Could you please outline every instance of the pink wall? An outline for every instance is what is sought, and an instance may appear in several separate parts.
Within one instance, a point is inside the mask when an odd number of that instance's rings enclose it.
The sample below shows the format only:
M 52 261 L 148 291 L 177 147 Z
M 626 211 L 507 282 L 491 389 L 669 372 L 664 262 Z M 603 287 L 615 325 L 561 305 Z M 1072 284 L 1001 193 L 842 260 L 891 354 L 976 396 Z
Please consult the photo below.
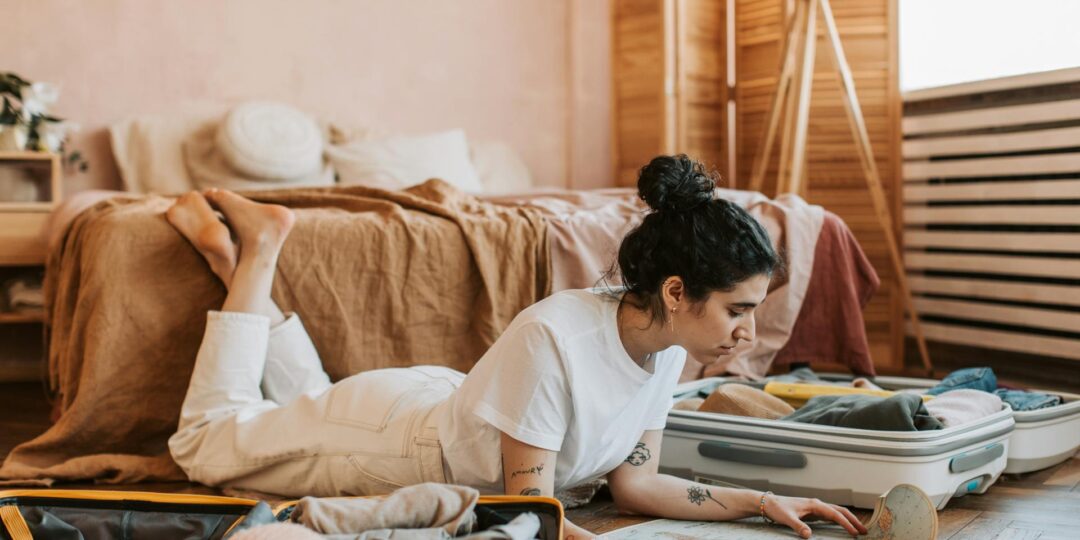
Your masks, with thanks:
M 74 145 L 90 155 L 91 171 L 68 179 L 67 189 L 114 188 L 119 186 L 103 126 L 139 114 L 164 111 L 184 101 L 259 98 L 286 101 L 317 116 L 349 125 L 409 134 L 461 126 L 472 139 L 502 139 L 518 150 L 539 185 L 594 187 L 613 185 L 611 166 L 610 0 L 308 0 L 191 0 L 180 2 L 128 0 L 77 2 L 56 0 L 4 1 L 0 27 L 0 70 L 12 70 L 30 79 L 60 83 L 63 91 L 57 113 L 84 126 Z

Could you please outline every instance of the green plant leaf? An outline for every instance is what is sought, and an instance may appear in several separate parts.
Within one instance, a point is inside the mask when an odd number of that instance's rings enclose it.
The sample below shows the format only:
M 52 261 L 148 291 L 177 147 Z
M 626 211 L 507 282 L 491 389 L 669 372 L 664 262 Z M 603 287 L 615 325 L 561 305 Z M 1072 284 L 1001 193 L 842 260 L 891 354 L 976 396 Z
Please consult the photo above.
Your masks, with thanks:
M 7 125 L 14 125 L 18 123 L 19 117 L 19 112 L 11 103 L 8 97 L 6 95 L 3 99 L 3 108 L 0 112 L 0 124 Z

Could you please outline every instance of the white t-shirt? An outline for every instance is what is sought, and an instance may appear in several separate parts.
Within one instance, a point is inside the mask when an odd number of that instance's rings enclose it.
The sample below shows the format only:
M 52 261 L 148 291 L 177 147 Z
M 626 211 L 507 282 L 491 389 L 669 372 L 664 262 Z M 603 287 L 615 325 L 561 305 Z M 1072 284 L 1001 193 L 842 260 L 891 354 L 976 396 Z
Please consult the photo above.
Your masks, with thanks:
M 439 422 L 439 439 L 454 482 L 472 486 L 486 493 L 503 493 L 500 447 L 500 431 L 533 446 L 558 451 L 555 473 L 555 490 L 570 488 L 613 471 L 631 452 L 645 430 L 663 429 L 687 352 L 675 346 L 654 354 L 644 370 L 629 357 L 619 337 L 616 315 L 620 297 L 603 290 L 570 290 L 555 294 L 521 312 L 443 405 Z

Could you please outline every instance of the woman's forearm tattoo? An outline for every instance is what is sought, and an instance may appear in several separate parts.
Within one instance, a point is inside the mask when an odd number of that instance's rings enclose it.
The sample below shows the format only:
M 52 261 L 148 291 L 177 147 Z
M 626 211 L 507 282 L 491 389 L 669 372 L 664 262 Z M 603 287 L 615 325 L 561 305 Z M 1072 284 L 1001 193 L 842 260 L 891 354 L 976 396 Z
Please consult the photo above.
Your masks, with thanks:
M 625 462 L 635 466 L 641 466 L 651 458 L 651 453 L 643 442 L 638 442 L 631 454 L 626 458 Z
M 525 496 L 540 496 L 542 491 L 538 488 L 530 487 L 523 489 L 520 493 L 520 495 Z
M 697 486 L 692 486 L 688 488 L 688 498 L 690 502 L 699 506 L 707 499 L 719 504 L 722 508 L 727 509 L 726 505 L 714 498 L 708 490 Z
M 519 475 L 530 474 L 534 474 L 541 475 L 544 468 L 544 464 L 541 464 L 536 466 L 525 469 L 512 472 L 511 479 Z

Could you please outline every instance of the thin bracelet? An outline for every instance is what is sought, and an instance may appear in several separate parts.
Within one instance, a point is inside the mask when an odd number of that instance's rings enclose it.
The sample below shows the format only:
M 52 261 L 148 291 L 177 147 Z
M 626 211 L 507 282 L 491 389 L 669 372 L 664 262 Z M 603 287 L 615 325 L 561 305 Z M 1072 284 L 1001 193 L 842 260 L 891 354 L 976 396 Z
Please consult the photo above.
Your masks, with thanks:
M 765 505 L 766 496 L 774 494 L 770 491 L 764 491 L 761 496 L 759 507 L 760 511 L 760 515 L 767 523 L 771 524 L 775 524 L 775 521 L 773 520 L 766 514 Z

